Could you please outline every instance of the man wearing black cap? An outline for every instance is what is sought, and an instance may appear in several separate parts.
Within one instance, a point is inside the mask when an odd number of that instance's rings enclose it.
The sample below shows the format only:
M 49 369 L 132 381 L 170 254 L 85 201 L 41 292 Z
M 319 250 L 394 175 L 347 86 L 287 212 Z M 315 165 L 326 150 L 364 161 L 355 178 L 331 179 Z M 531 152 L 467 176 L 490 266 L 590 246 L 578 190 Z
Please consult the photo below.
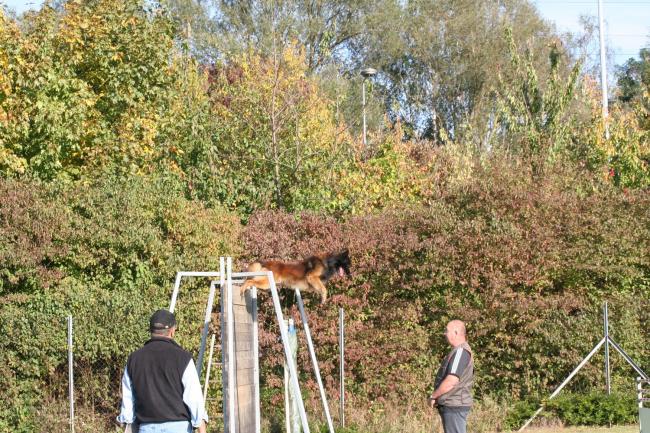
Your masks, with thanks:
M 167 310 L 157 310 L 150 319 L 151 338 L 142 347 L 129 356 L 122 379 L 122 404 L 118 422 L 129 425 L 138 425 L 138 433 L 191 433 L 193 428 L 197 428 L 200 433 L 206 433 L 206 422 L 208 418 L 205 409 L 197 371 L 191 355 L 177 344 L 173 339 L 176 329 L 176 322 L 174 314 Z

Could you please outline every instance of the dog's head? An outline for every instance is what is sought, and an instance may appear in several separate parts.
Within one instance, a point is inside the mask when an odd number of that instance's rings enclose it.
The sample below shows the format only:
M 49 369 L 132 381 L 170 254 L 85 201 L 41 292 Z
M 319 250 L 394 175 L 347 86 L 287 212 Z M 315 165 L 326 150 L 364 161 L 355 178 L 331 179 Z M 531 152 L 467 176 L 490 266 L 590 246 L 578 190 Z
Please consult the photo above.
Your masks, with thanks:
M 342 277 L 351 277 L 350 265 L 351 267 L 351 260 L 349 256 L 349 250 L 347 249 L 342 252 L 332 255 L 332 265 L 335 269 L 338 275 Z

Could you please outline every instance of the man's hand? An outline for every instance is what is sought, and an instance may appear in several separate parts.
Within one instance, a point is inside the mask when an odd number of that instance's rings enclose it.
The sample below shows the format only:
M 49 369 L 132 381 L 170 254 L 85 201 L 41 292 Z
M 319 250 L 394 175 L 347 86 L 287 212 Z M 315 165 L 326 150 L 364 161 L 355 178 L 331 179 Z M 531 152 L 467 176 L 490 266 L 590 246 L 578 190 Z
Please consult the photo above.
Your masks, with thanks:
M 207 433 L 207 429 L 206 424 L 204 420 L 202 420 L 201 423 L 197 429 L 197 432 L 200 433 Z
M 431 396 L 428 399 L 428 403 L 431 408 L 435 408 L 436 406 L 436 399 Z

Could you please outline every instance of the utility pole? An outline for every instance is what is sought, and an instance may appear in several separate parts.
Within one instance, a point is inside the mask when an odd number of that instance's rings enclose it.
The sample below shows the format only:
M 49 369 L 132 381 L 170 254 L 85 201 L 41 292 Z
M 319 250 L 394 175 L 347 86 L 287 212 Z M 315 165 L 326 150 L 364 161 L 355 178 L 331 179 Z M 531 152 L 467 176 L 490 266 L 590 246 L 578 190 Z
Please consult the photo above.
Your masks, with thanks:
M 602 115 L 605 128 L 605 135 L 606 139 L 609 139 L 608 117 L 608 101 L 607 78 L 607 67 L 604 34 L 604 21 L 603 0 L 598 0 L 599 28 L 600 50 L 601 81 L 602 103 Z
M 376 75 L 377 71 L 373 68 L 366 68 L 360 71 L 363 77 L 362 90 L 362 99 L 363 121 L 363 145 L 364 151 L 367 147 L 367 137 L 366 114 L 366 95 L 365 88 L 366 80 Z

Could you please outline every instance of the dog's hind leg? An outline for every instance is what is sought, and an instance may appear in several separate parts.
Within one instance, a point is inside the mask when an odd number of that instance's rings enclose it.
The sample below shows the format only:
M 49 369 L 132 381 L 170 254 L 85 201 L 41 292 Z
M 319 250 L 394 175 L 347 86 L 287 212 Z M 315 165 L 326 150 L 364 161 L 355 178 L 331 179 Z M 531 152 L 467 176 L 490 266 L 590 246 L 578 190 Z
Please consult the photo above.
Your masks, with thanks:
M 243 298 L 245 291 L 252 287 L 256 287 L 259 289 L 270 289 L 270 284 L 268 278 L 261 276 L 256 277 L 252 277 L 246 280 L 240 288 L 240 292 Z M 256 262 L 250 265 L 247 270 L 249 272 L 258 272 L 266 270 L 260 263 Z
M 245 291 L 252 287 L 256 287 L 259 289 L 270 289 L 270 284 L 267 277 L 255 277 L 245 281 L 240 288 L 240 292 L 243 298 Z

